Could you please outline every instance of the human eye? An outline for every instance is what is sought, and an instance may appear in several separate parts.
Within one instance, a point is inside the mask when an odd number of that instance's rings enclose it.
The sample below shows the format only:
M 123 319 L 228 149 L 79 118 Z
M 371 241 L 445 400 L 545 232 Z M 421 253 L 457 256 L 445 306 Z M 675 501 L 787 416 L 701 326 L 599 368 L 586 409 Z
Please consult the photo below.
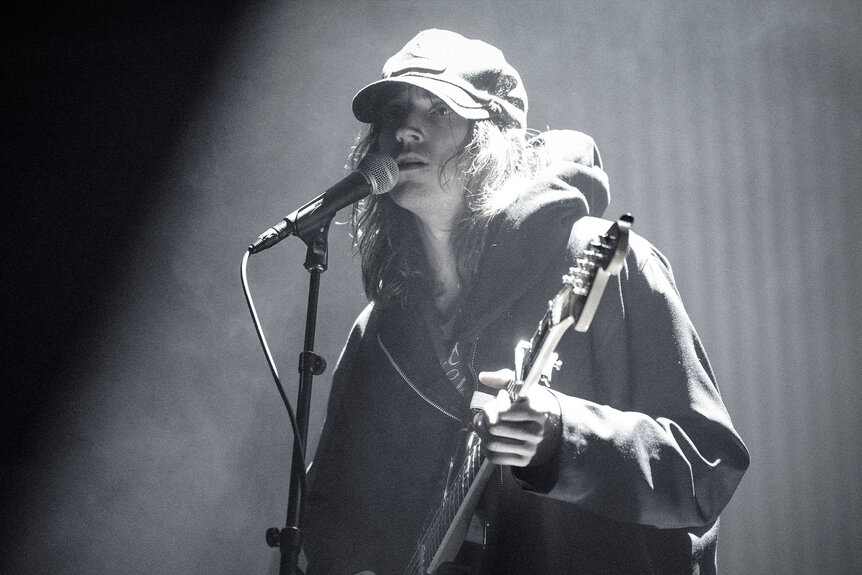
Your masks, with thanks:
M 384 124 L 389 124 L 400 121 L 405 116 L 405 106 L 402 104 L 397 102 L 393 102 L 383 107 L 381 114 L 381 118 Z
M 403 107 L 400 103 L 393 102 L 386 105 L 383 110 L 383 118 L 391 118 L 399 116 Z
M 443 102 L 437 102 L 432 106 L 431 111 L 432 115 L 444 117 L 450 115 L 452 112 L 451 108 Z

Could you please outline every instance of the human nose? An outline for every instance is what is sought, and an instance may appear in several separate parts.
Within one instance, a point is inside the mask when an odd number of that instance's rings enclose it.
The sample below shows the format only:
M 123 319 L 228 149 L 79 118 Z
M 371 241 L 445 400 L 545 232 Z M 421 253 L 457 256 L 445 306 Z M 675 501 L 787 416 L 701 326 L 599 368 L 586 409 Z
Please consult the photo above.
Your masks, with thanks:
M 395 138 L 400 143 L 404 143 L 408 141 L 421 142 L 425 136 L 422 127 L 421 120 L 417 111 L 413 109 L 404 114 L 401 118 L 395 131 Z

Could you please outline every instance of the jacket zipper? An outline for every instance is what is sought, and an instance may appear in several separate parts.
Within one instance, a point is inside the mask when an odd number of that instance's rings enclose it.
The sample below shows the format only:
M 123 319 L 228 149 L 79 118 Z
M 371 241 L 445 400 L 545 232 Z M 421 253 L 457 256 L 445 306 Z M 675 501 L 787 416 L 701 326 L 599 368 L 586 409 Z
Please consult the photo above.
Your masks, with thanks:
M 382 341 L 380 334 L 378 334 L 377 337 L 378 343 L 392 366 L 413 391 L 423 399 L 427 403 L 445 415 L 463 424 L 465 422 L 445 409 L 441 406 L 431 400 L 417 388 L 395 361 Z

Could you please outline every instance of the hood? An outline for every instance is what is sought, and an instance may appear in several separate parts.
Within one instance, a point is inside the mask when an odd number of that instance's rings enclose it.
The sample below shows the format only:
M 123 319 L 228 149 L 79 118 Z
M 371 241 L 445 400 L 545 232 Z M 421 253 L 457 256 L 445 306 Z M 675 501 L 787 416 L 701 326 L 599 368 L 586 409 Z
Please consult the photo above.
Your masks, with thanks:
M 581 215 L 600 217 L 609 204 L 610 196 L 608 177 L 603 169 L 599 151 L 593 139 L 584 133 L 572 130 L 552 130 L 538 135 L 531 140 L 529 145 L 541 147 L 546 160 L 546 165 L 530 185 L 505 209 L 503 228 L 520 229 L 533 218 L 554 218 L 554 214 L 545 208 L 556 208 L 568 212 L 576 211 Z
M 563 254 L 574 222 L 585 215 L 600 217 L 608 205 L 610 196 L 607 174 L 603 171 L 598 147 L 590 136 L 573 130 L 554 130 L 539 135 L 531 141 L 531 145 L 543 146 L 548 163 L 507 208 L 492 221 L 489 230 L 489 243 L 484 253 L 457 331 L 465 338 L 471 337 L 489 321 L 519 298 L 537 282 L 552 262 L 561 266 L 560 275 L 565 272 Z

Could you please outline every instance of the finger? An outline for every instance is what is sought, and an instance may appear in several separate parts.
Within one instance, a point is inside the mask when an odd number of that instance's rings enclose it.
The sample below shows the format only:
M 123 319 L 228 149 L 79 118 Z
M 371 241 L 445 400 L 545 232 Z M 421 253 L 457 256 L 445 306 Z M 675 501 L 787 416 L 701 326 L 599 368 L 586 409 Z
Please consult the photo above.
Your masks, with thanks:
M 497 409 L 500 411 L 504 411 L 510 409 L 512 402 L 507 390 L 501 389 L 498 393 L 496 399 Z
M 511 400 L 505 390 L 500 390 L 498 396 L 484 405 L 481 411 L 474 416 L 473 421 L 476 431 L 482 436 L 488 433 L 489 429 L 500 422 L 501 413 L 508 409 L 511 405 Z
M 499 397 L 486 403 L 480 414 L 483 418 L 485 425 L 489 426 L 497 424 L 500 420 L 500 415 L 502 411 L 506 410 L 509 406 L 506 399 Z
M 544 429 L 542 423 L 532 422 L 521 422 L 516 425 L 502 423 L 486 426 L 487 435 L 495 439 L 498 438 L 507 440 L 531 443 L 536 444 L 542 440 Z
M 501 442 L 492 442 L 487 446 L 485 448 L 486 454 L 498 457 L 518 457 L 529 458 L 533 457 L 536 451 L 535 446 L 523 444 L 524 445 L 505 444 Z
M 490 407 L 499 414 L 497 419 L 511 421 L 534 421 L 543 422 L 547 417 L 547 412 L 543 409 L 537 409 L 533 401 L 528 400 L 512 402 L 505 390 L 501 390 L 495 400 L 491 402 L 486 407 Z
M 502 369 L 491 372 L 480 372 L 478 376 L 479 380 L 482 384 L 496 389 L 505 388 L 510 382 L 514 381 L 514 372 L 510 369 Z
M 540 422 L 544 422 L 554 415 L 558 416 L 560 413 L 559 403 L 556 397 L 546 388 L 537 386 L 521 401 L 512 403 L 510 408 L 506 410 L 506 415 L 502 418 L 514 421 L 531 420 Z
M 495 402 L 491 401 L 479 412 L 473 417 L 473 427 L 475 431 L 483 441 L 489 436 L 489 429 L 499 423 L 499 412 L 492 404 Z
M 507 454 L 493 454 L 489 453 L 485 455 L 486 460 L 495 465 L 514 467 L 526 467 L 532 459 L 532 457 L 518 456 Z
M 482 443 L 482 448 L 486 459 L 495 464 L 519 466 L 526 466 L 533 458 L 537 450 L 536 446 L 521 442 L 517 442 L 498 439 L 492 439 Z
M 540 412 L 520 407 L 516 404 L 512 404 L 512 406 L 505 410 L 500 410 L 497 417 L 498 421 L 517 422 L 535 422 L 542 425 L 549 419 L 550 415 L 545 412 Z

